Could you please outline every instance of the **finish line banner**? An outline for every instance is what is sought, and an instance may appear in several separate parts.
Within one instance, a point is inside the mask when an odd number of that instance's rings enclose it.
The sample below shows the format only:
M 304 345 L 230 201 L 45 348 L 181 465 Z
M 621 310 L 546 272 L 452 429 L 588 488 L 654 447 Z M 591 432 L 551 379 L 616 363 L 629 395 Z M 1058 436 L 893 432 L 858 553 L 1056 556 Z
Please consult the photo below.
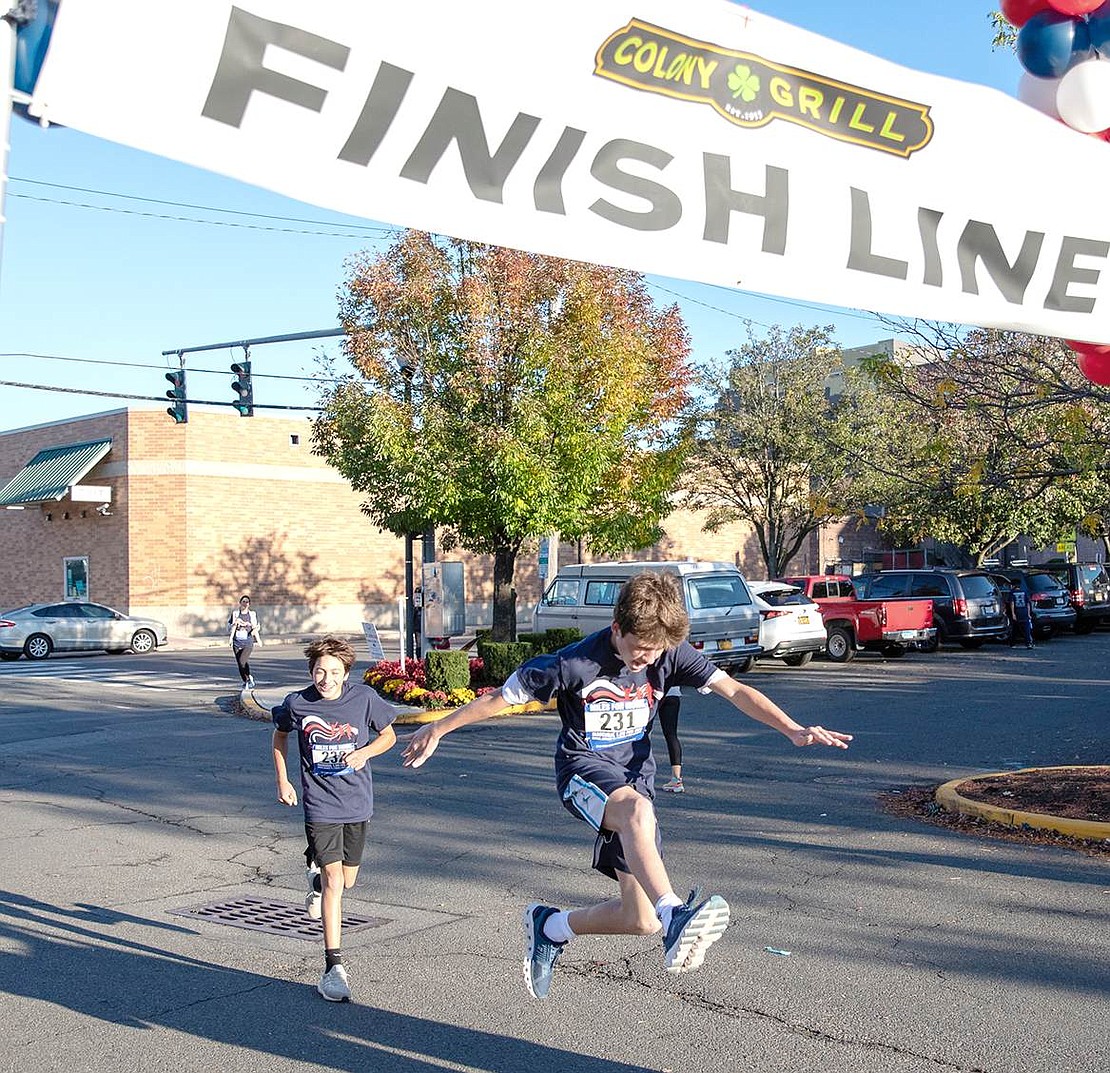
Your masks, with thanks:
M 29 112 L 36 117 L 240 179 L 315 205 L 382 222 L 646 272 L 847 307 L 1102 342 L 1110 341 L 1110 211 L 1098 177 L 1110 174 L 1110 145 L 1081 135 L 994 90 L 911 71 L 722 0 L 567 0 L 556 10 L 510 0 L 407 0 L 403 3 L 185 0 L 63 0 Z

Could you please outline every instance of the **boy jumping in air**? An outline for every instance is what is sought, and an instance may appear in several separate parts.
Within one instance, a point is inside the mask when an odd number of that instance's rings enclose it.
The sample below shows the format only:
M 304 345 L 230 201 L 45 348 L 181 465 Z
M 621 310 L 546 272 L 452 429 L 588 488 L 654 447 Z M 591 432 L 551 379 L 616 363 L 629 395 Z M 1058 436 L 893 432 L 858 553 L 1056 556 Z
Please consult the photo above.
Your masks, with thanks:
M 547 701 L 555 695 L 562 725 L 554 758 L 556 787 L 564 807 L 595 830 L 594 867 L 619 884 L 619 897 L 601 903 L 567 911 L 533 902 L 522 916 L 526 941 L 524 979 L 530 993 L 541 1000 L 548 994 L 556 961 L 573 937 L 590 934 L 663 934 L 664 969 L 677 974 L 696 969 L 727 926 L 730 908 L 718 894 L 703 899 L 696 889 L 684 902 L 675 892 L 663 862 L 653 803 L 655 766 L 648 735 L 658 704 L 669 688 L 684 685 L 715 692 L 750 717 L 781 732 L 797 746 L 820 744 L 846 749 L 852 735 L 798 724 L 763 694 L 730 678 L 687 642 L 689 623 L 681 596 L 669 575 L 647 571 L 630 579 L 620 590 L 612 625 L 552 655 L 539 656 L 521 665 L 500 690 L 480 696 L 441 721 L 425 725 L 413 735 L 402 756 L 405 766 L 419 767 L 432 755 L 444 735 L 529 700 Z

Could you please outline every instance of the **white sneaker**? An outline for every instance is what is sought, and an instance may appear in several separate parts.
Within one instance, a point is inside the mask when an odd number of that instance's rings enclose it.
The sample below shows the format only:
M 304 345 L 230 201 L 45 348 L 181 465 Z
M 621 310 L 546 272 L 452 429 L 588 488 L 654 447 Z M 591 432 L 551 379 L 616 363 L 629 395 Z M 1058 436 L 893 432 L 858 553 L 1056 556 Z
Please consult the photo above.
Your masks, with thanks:
M 255 681 L 252 675 L 248 677 L 246 687 L 251 690 L 255 689 L 256 685 Z
M 314 866 L 306 869 L 306 880 L 308 888 L 305 898 L 305 909 L 310 919 L 319 920 L 322 916 L 322 892 L 315 890 L 315 879 L 321 874 L 318 867 Z
M 351 997 L 351 991 L 344 965 L 333 966 L 324 973 L 317 987 L 318 993 L 327 1000 L 333 1002 L 349 1002 Z

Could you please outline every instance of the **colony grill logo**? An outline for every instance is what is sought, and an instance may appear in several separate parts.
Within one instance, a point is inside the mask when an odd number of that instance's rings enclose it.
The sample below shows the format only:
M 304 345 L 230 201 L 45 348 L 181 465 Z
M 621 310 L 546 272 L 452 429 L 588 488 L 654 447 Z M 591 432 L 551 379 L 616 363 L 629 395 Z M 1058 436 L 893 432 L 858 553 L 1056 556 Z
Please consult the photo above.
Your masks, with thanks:
M 906 158 L 930 142 L 934 129 L 927 106 L 828 79 L 806 71 L 769 62 L 757 56 L 691 39 L 635 19 L 609 37 L 596 54 L 595 74 L 639 90 L 709 105 L 725 118 L 741 127 L 762 127 L 779 118 L 835 139 Z

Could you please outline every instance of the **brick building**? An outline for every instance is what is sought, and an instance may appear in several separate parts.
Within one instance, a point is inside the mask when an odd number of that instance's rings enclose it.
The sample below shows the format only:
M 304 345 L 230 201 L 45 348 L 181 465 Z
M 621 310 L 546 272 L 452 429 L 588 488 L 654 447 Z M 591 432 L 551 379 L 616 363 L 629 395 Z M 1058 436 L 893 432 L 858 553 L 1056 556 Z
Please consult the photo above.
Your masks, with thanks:
M 8 555 L 0 559 L 0 607 L 79 596 L 165 621 L 172 637 L 219 635 L 238 596 L 249 591 L 266 635 L 360 633 L 363 620 L 395 629 L 404 588 L 404 540 L 374 527 L 359 508 L 361 499 L 333 469 L 311 452 L 311 430 L 306 420 L 193 410 L 187 424 L 176 425 L 160 410 L 122 409 L 0 433 L 0 522 Z M 737 524 L 706 534 L 700 516 L 679 510 L 667 519 L 663 541 L 628 558 L 721 560 L 735 563 L 751 577 L 765 576 L 749 527 Z M 492 560 L 454 551 L 442 557 L 464 562 L 468 625 L 488 623 L 492 581 Z M 518 559 L 516 580 L 522 629 L 542 589 L 534 549 Z M 821 534 L 791 565 L 798 572 L 819 572 L 836 547 L 836 534 Z M 563 543 L 557 562 L 579 562 L 580 548 Z

